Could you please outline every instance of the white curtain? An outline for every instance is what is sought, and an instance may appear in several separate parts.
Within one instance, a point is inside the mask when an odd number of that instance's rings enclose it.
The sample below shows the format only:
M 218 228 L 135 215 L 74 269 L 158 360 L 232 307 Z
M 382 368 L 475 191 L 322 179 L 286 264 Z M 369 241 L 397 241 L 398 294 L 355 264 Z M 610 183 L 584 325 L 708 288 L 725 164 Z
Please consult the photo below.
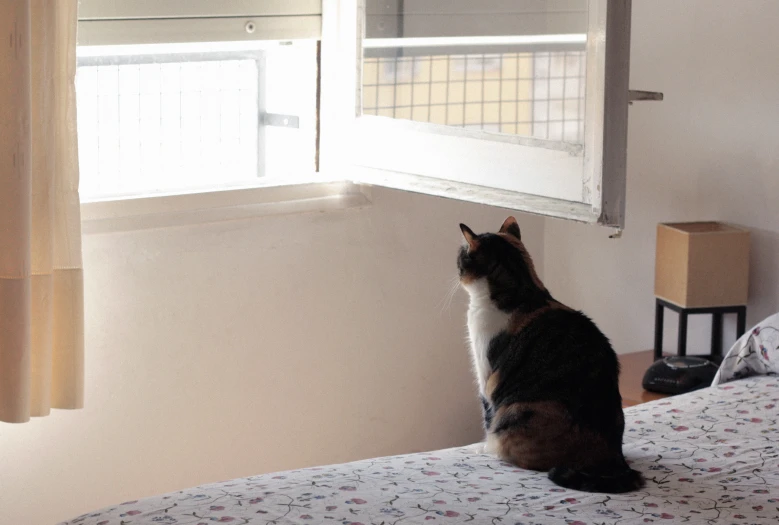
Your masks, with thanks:
M 52 408 L 80 409 L 83 405 L 83 284 L 78 179 L 75 93 L 77 0 L 1 0 L 0 5 L 0 422 L 25 422 L 32 416 L 47 416 Z

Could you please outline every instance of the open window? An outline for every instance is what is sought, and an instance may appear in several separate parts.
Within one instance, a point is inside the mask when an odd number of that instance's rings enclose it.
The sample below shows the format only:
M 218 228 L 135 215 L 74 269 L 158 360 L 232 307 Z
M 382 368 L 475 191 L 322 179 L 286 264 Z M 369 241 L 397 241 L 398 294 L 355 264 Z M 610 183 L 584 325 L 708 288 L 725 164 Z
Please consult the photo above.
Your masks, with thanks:
M 357 0 L 323 0 L 322 118 L 322 167 L 343 171 L 356 181 L 622 228 L 624 217 L 630 21 L 630 0 Z
M 376 185 L 621 228 L 624 224 L 630 18 L 630 0 L 204 0 L 81 0 L 79 8 L 79 71 L 77 78 L 82 197 L 109 200 L 160 193 L 197 192 L 256 185 L 346 181 Z

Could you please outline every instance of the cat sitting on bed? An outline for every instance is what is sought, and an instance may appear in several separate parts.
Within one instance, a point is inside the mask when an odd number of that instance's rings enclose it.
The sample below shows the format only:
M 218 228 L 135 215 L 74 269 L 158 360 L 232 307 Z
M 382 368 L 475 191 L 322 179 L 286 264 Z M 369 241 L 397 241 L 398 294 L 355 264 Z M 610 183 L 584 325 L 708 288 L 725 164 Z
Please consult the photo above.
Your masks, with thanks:
M 637 490 L 645 484 L 641 474 L 628 466 L 622 452 L 624 418 L 618 386 L 619 363 L 609 341 L 588 317 L 556 301 L 538 278 L 531 258 L 522 243 L 519 226 L 513 217 L 509 217 L 497 233 L 476 234 L 464 224 L 459 225 L 466 240 L 458 255 L 459 280 L 470 296 L 467 320 L 472 357 L 483 406 L 487 451 L 522 468 L 549 472 L 549 478 L 560 486 L 590 492 L 619 493 Z

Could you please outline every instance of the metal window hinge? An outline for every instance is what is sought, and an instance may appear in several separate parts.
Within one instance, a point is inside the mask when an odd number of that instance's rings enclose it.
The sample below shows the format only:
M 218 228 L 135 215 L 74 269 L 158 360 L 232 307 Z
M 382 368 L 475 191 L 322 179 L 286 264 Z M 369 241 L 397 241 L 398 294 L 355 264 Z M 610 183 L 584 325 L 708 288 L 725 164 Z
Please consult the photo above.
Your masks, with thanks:
M 262 113 L 260 119 L 260 125 L 292 128 L 299 129 L 299 116 L 270 113 Z
M 664 97 L 663 93 L 657 92 L 646 91 L 636 90 L 629 90 L 629 103 L 631 106 L 634 101 L 662 101 Z

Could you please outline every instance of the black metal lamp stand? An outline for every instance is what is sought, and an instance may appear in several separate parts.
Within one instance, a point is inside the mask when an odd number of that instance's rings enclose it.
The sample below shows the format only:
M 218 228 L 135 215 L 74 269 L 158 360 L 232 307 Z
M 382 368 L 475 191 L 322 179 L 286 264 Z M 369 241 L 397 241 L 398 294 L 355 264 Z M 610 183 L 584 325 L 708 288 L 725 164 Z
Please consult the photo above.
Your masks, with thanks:
M 704 356 L 717 359 L 722 357 L 723 343 L 722 338 L 724 314 L 737 314 L 737 333 L 735 337 L 739 338 L 744 334 L 746 327 L 746 305 L 709 307 L 685 308 L 656 297 L 655 330 L 654 359 L 658 361 L 662 356 L 664 317 L 664 309 L 669 308 L 679 314 L 678 344 L 678 356 L 685 356 L 687 343 L 687 327 L 688 315 L 707 314 L 712 314 L 711 351 L 711 356 Z

